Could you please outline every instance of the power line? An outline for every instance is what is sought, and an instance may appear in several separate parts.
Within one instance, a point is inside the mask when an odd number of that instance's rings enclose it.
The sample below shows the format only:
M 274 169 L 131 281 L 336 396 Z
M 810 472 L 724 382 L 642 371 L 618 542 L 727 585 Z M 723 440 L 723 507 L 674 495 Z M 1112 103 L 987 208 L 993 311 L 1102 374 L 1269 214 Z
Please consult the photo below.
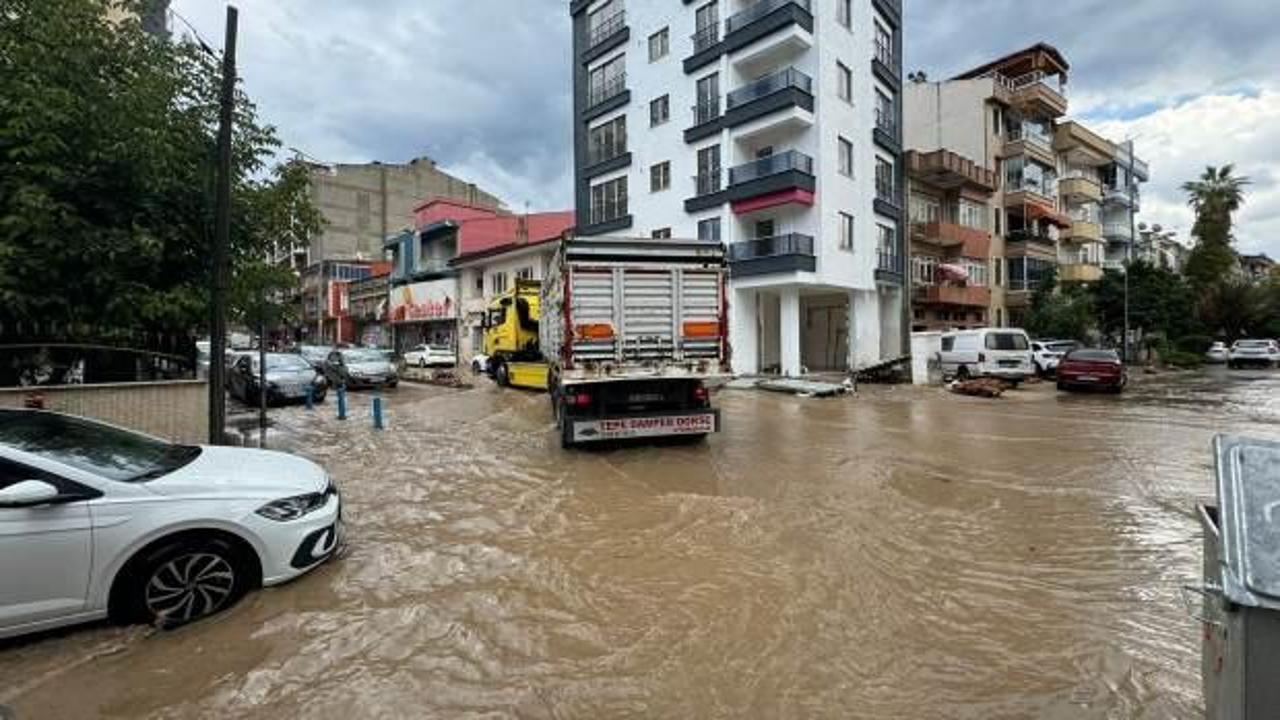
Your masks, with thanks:
M 221 59 L 222 54 L 216 50 L 201 36 L 199 32 L 189 20 L 176 10 L 169 8 L 168 11 L 170 13 L 184 24 L 192 34 L 196 41 L 205 52 L 214 57 Z

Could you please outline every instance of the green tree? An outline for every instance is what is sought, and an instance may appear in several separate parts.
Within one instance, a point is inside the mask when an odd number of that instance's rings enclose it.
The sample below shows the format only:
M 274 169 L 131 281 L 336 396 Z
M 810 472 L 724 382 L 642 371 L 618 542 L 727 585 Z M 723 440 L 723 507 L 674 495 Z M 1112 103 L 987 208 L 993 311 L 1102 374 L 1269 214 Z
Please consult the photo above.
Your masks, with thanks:
M 1197 243 L 1189 253 L 1185 271 L 1187 276 L 1196 287 L 1204 288 L 1228 278 L 1237 257 L 1232 249 L 1232 215 L 1244 203 L 1244 188 L 1252 182 L 1247 178 L 1233 175 L 1234 165 L 1228 164 L 1221 167 L 1208 166 L 1198 180 L 1185 182 L 1181 187 L 1188 197 L 1188 203 L 1196 213 L 1196 220 L 1191 232 Z
M 1087 288 L 1077 283 L 1058 284 L 1055 272 L 1051 272 L 1033 293 L 1026 323 L 1027 329 L 1033 336 L 1080 340 L 1084 342 L 1095 326 L 1095 314 L 1093 300 Z
M 1129 326 L 1140 334 L 1160 334 L 1172 340 L 1200 332 L 1195 310 L 1195 293 L 1185 279 L 1168 269 L 1137 261 L 1128 265 L 1129 281 Z M 1123 272 L 1107 270 L 1101 279 L 1090 288 L 1096 308 L 1101 332 L 1117 342 L 1123 337 L 1125 307 L 1125 281 Z
M 1274 324 L 1269 316 L 1269 288 L 1239 280 L 1227 280 L 1206 288 L 1200 300 L 1200 316 L 1205 325 L 1213 334 L 1223 336 L 1229 342 L 1240 338 L 1263 335 L 1267 327 Z
M 220 61 L 198 43 L 168 41 L 145 34 L 136 19 L 112 25 L 104 19 L 109 0 L 0 0 L 0 308 L 9 318 L 176 330 L 203 325 L 208 317 L 214 170 Z M 296 221 L 288 215 L 306 198 L 296 194 L 296 180 L 283 172 L 260 180 L 278 144 L 274 129 L 257 121 L 254 105 L 238 91 L 235 110 L 232 243 L 233 277 L 264 260 L 273 237 L 290 232 Z M 289 187 L 277 192 L 272 187 L 283 182 Z

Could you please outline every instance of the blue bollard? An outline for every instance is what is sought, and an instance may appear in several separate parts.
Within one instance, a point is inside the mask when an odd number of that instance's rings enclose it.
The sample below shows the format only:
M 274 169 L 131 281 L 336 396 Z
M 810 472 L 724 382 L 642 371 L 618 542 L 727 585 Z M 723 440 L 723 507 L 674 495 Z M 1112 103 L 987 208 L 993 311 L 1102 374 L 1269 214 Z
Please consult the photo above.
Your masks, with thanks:
M 305 404 L 307 410 L 314 410 L 314 383 L 312 383 L 307 385 L 305 396 Z
M 384 429 L 382 399 L 380 396 L 375 396 L 372 400 L 372 412 L 373 426 L 375 430 L 380 430 Z
M 337 420 L 345 420 L 347 417 L 346 390 L 344 385 L 337 388 Z

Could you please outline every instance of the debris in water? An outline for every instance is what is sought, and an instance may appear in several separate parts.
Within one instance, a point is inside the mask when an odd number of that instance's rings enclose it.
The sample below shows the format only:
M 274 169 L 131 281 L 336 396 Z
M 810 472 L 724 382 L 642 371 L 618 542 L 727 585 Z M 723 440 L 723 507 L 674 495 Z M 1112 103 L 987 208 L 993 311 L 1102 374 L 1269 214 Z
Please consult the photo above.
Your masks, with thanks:
M 804 397 L 829 397 L 846 393 L 851 389 L 851 385 L 811 381 L 787 378 L 761 380 L 756 386 L 762 389 L 774 392 L 788 393 Z
M 994 378 L 982 378 L 964 381 L 954 381 L 948 386 L 952 393 L 979 397 L 994 398 L 1000 397 L 1010 386 L 1002 380 Z

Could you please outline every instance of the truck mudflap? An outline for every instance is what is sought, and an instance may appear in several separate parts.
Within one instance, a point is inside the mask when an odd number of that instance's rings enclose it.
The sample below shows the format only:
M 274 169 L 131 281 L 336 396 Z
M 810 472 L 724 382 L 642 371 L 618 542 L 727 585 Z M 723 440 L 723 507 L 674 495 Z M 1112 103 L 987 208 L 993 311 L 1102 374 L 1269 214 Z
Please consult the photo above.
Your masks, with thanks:
M 709 408 L 700 410 L 582 419 L 570 419 L 569 438 L 573 443 L 593 442 L 652 437 L 702 435 L 718 432 L 720 428 L 719 409 Z

